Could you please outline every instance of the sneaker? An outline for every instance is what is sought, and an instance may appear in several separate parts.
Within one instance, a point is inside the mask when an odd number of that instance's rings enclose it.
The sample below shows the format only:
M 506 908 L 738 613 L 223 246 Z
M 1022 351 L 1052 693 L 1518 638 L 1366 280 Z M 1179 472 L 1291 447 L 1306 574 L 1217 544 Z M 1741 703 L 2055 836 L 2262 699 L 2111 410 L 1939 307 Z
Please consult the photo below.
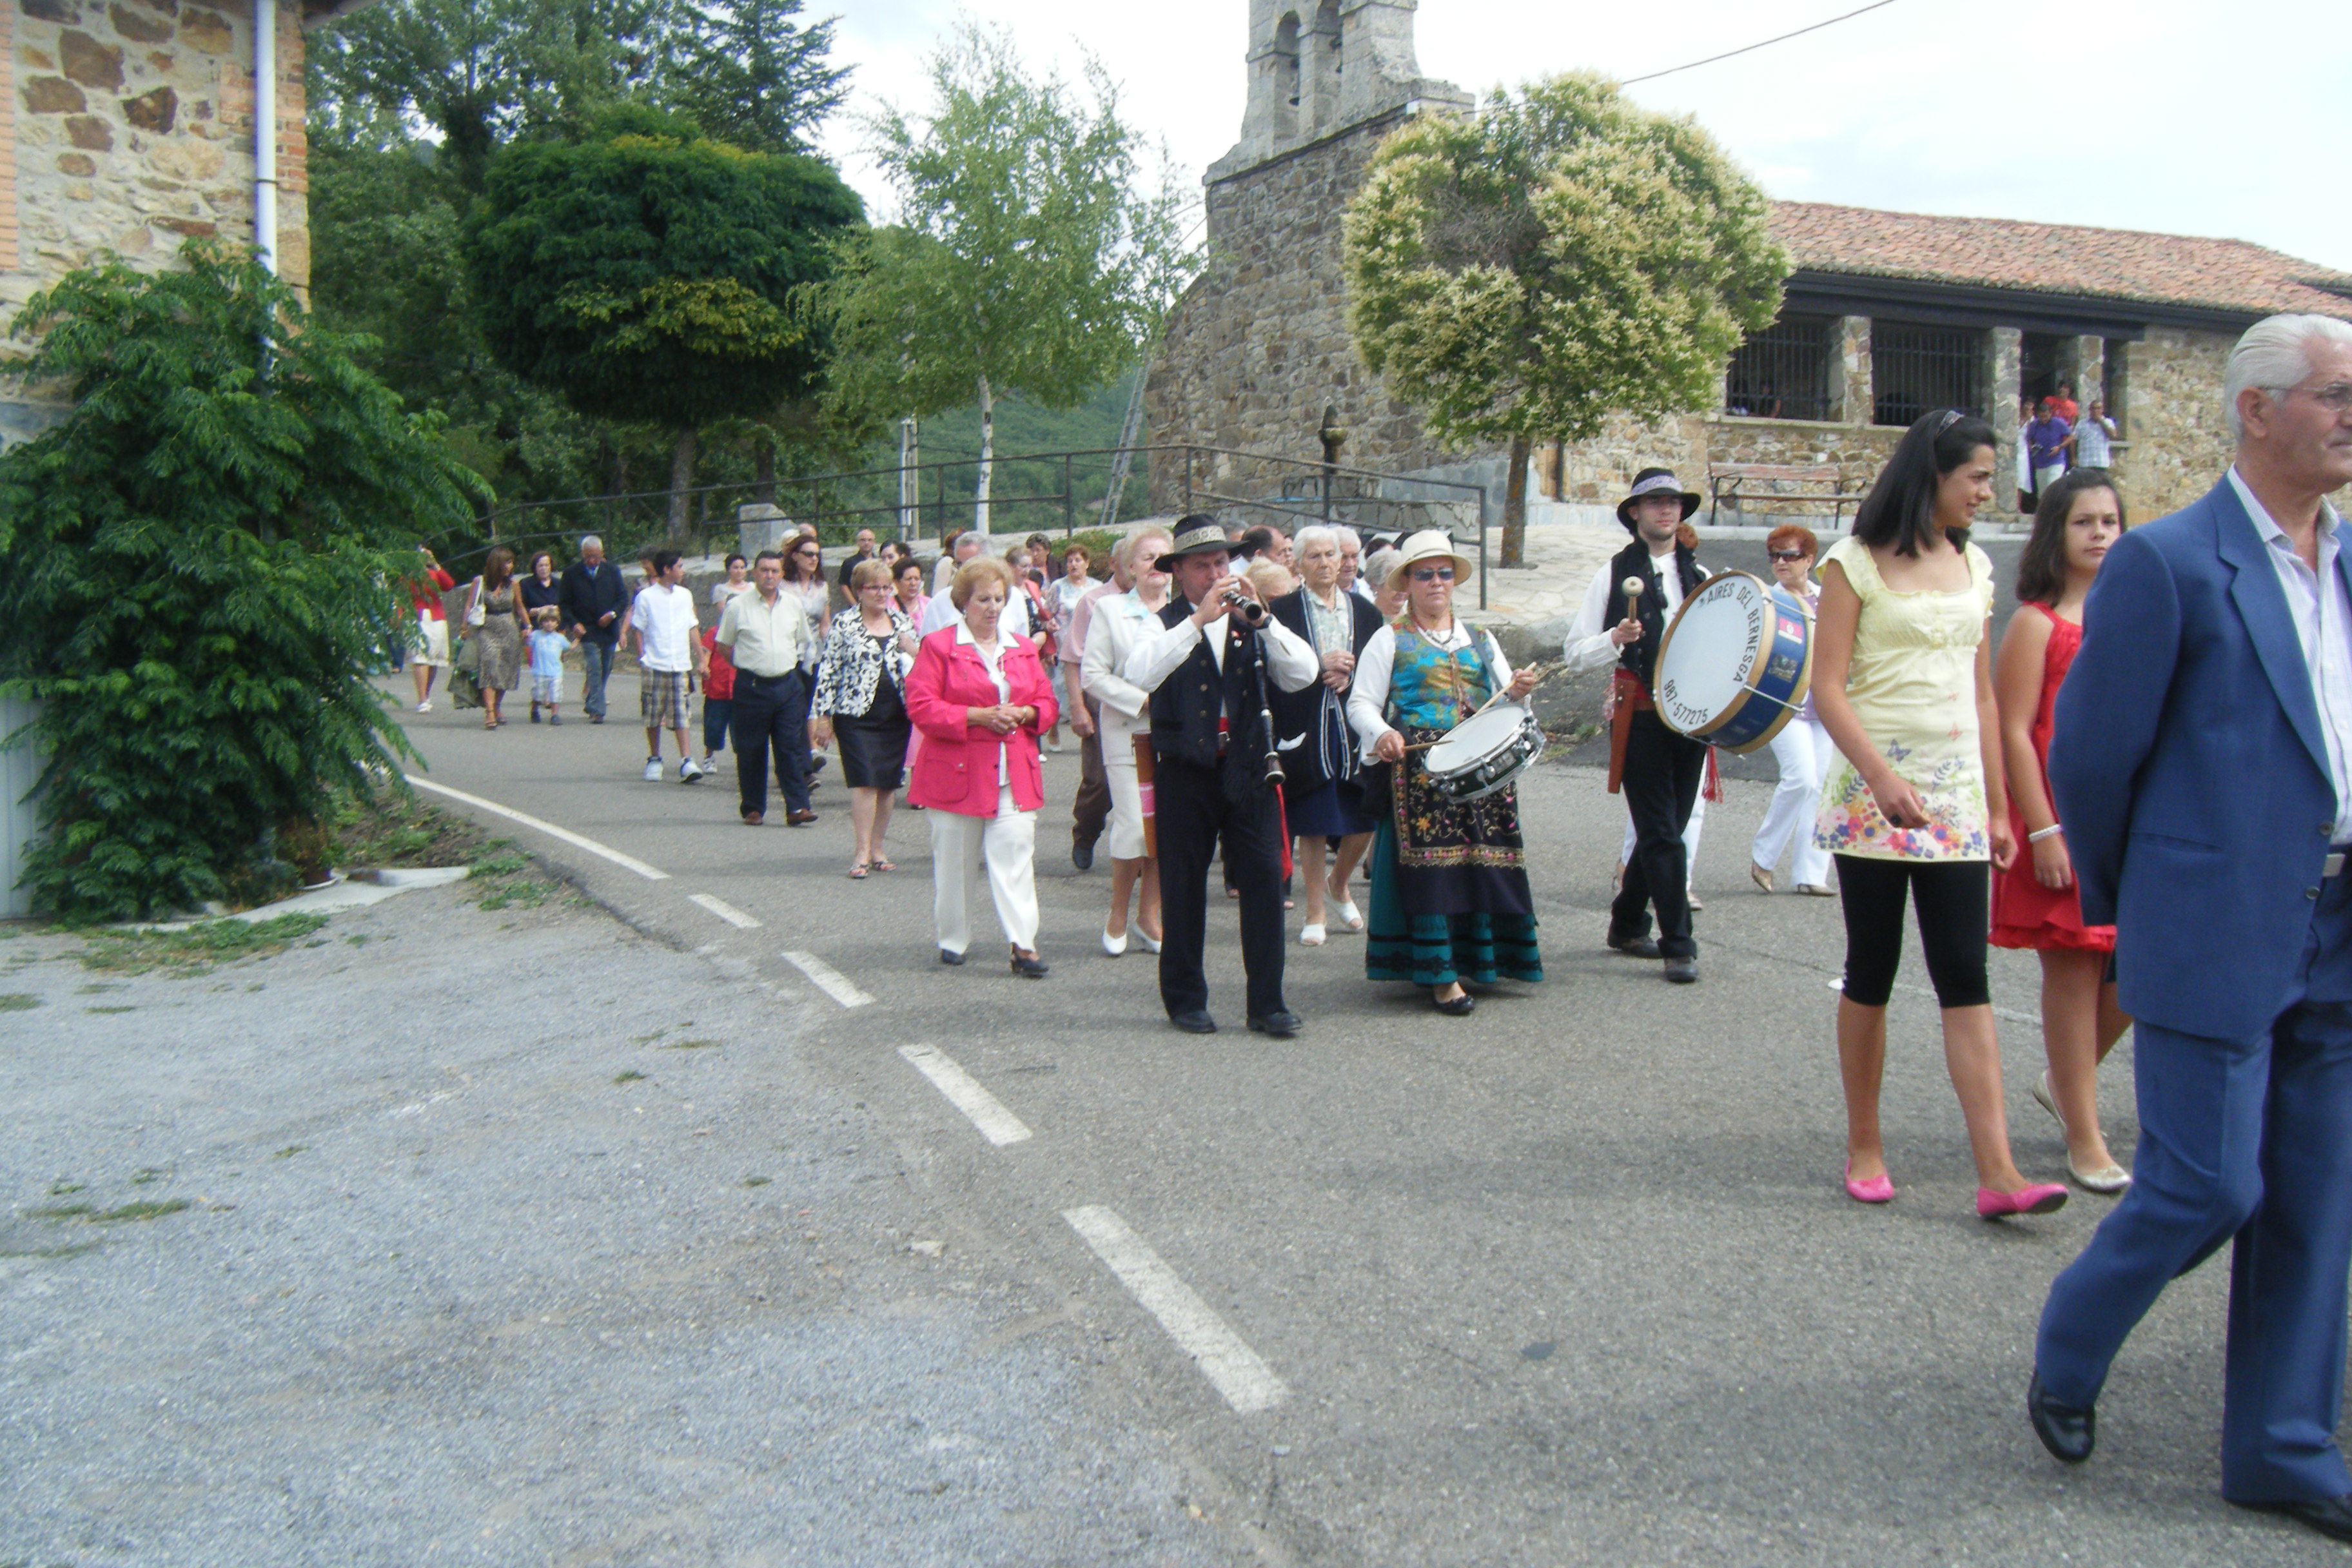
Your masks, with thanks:
M 715 770 L 715 757 L 713 753 L 707 752 L 701 757 L 699 765 L 703 772 L 708 773 Z
M 679 783 L 690 784 L 700 782 L 708 772 L 697 763 L 691 757 L 682 758 L 679 766 Z
M 418 702 L 415 707 L 415 711 L 421 714 L 434 712 L 434 705 L 429 700 Z
M 664 776 L 664 766 L 657 756 L 649 759 L 645 767 L 643 777 L 647 782 L 661 782 Z
M 560 726 L 562 721 L 559 714 L 551 711 L 547 718 L 546 722 L 551 726 Z

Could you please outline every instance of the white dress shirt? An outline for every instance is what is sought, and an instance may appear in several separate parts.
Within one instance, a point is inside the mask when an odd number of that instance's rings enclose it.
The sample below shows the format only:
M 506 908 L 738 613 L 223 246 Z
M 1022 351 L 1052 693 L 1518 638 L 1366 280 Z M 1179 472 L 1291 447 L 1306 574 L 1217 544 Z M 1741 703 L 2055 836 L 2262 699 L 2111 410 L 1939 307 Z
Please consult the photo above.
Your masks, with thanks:
M 2340 846 L 2352 838 L 2352 607 L 2336 567 L 2338 515 L 2326 501 L 2321 502 L 2317 529 L 2317 573 L 2305 563 L 2287 535 L 2232 466 L 2227 479 L 2261 534 L 2292 615 L 2310 679 L 2338 801 L 2337 817 L 2331 842 Z
M 1205 635 L 1215 667 L 1223 670 L 1223 653 L 1228 640 L 1230 616 L 1220 616 L 1200 627 L 1188 615 L 1172 626 L 1160 628 L 1156 635 L 1139 638 L 1129 654 L 1121 672 L 1129 683 L 1149 694 L 1182 665 Z M 1261 629 L 1265 633 L 1268 677 L 1280 690 L 1296 692 L 1304 689 L 1320 677 L 1320 664 L 1310 646 L 1269 615 Z
M 1598 570 L 1564 641 L 1564 659 L 1570 673 L 1587 673 L 1617 662 L 1622 650 L 1609 637 L 1614 624 L 1604 621 L 1615 581 L 1614 558 Z M 1664 556 L 1653 555 L 1654 563 L 1664 563 L 1656 574 L 1663 590 L 1664 613 L 1669 620 L 1679 608 L 1684 596 L 1671 546 Z
M 959 617 L 956 624 L 956 641 L 960 646 L 971 647 L 997 688 L 1000 705 L 1009 704 L 1011 700 L 1009 680 L 1003 660 L 1006 645 L 1003 625 L 1000 620 L 998 639 L 992 647 L 983 647 L 970 628 L 969 623 Z M 1010 788 L 1008 742 L 1001 738 L 997 771 L 1001 786 Z
M 962 612 L 956 608 L 947 593 L 941 592 L 931 598 L 919 626 L 919 637 L 962 621 Z M 1032 636 L 1028 600 L 1025 592 L 1015 590 L 1010 595 L 1000 618 L 1000 634 L 1008 632 Z
M 1382 626 L 1368 641 L 1356 664 L 1347 707 L 1348 719 L 1360 740 L 1360 754 L 1367 764 L 1376 762 L 1375 747 L 1381 737 L 1393 730 L 1384 717 L 1392 682 L 1396 636 L 1392 626 Z M 1496 696 L 1508 687 L 1513 670 L 1491 634 L 1476 634 L 1456 618 L 1443 634 L 1432 633 L 1415 625 L 1414 632 L 1437 648 L 1451 654 L 1471 647 L 1474 637 L 1485 635 L 1486 656 L 1493 667 Z
M 807 632 L 804 608 L 798 599 L 780 590 L 772 604 L 755 590 L 734 597 L 722 613 L 714 641 L 729 650 L 737 671 L 769 679 L 789 674 L 800 667 Z

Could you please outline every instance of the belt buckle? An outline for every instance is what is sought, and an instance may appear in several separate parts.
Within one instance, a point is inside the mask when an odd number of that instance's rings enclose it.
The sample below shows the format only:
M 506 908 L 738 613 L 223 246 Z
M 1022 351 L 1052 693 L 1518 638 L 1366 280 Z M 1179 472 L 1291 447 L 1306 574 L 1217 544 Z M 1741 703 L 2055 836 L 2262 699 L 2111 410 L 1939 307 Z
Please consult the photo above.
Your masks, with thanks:
M 2327 854 L 2323 862 L 2323 879 L 2334 879 L 2344 872 L 2347 855 L 2345 851 L 2337 850 Z

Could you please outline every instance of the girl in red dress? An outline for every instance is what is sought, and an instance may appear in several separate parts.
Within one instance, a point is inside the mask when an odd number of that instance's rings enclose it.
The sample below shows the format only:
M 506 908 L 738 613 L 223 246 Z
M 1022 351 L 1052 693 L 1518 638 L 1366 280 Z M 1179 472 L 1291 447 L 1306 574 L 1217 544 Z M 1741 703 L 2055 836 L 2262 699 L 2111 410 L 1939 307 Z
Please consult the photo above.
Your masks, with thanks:
M 2084 468 L 2068 473 L 2043 491 L 2018 567 L 2018 607 L 2002 639 L 1994 672 L 2013 835 L 2021 851 L 1992 884 L 1990 942 L 1997 946 L 2039 951 L 2042 972 L 2042 1009 L 2049 1069 L 2035 1087 L 2035 1097 L 2065 1128 L 2070 1173 L 2087 1191 L 2108 1194 L 2123 1191 L 2131 1178 L 2112 1158 L 2098 1125 L 2096 1068 L 2129 1025 L 2105 972 L 2116 942 L 2113 926 L 2084 926 L 2065 837 L 2051 797 L 2045 769 L 2057 694 L 2081 643 L 2084 600 L 2107 551 L 2126 527 L 2121 497 L 2108 470 Z

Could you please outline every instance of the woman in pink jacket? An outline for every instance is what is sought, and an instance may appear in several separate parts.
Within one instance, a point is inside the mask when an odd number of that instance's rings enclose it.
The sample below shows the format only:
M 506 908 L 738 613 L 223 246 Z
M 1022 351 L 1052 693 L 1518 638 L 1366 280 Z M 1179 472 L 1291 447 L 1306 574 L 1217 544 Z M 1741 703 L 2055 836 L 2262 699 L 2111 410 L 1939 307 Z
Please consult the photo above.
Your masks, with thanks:
M 1023 977 L 1043 978 L 1048 971 L 1034 949 L 1039 920 L 1033 873 L 1034 816 L 1043 797 L 1038 737 L 1055 725 L 1058 707 L 1034 642 L 999 627 L 1013 581 L 1004 563 L 982 557 L 959 567 L 949 594 L 961 618 L 924 638 L 906 684 L 906 708 L 922 741 L 910 776 L 908 800 L 928 809 L 934 858 L 935 921 L 941 963 L 961 965 L 970 942 L 969 908 L 984 866 L 998 920 L 1011 943 L 1011 968 Z

